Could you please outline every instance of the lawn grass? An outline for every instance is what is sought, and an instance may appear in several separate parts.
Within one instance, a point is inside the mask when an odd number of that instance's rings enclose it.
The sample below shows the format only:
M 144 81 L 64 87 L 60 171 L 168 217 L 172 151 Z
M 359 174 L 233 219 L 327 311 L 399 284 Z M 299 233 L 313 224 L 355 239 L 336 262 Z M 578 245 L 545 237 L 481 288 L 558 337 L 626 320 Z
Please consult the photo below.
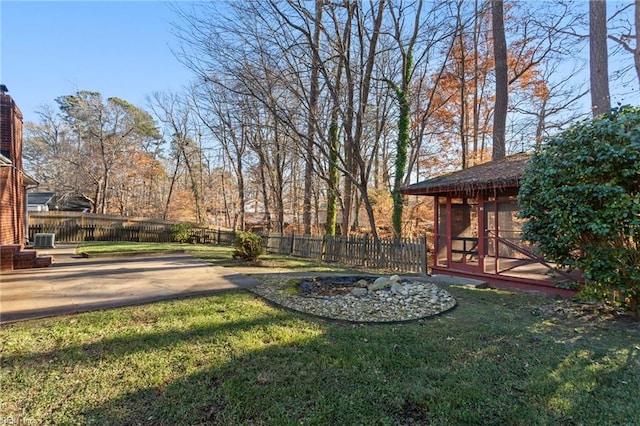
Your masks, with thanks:
M 32 424 L 111 424 L 330 425 L 637 425 L 640 408 L 640 336 L 637 325 L 616 321 L 588 321 L 561 313 L 561 303 L 551 298 L 518 292 L 451 287 L 447 287 L 460 303 L 456 310 L 434 319 L 394 325 L 361 325 L 325 321 L 276 308 L 247 292 L 240 291 L 5 325 L 1 329 L 0 419 L 21 419 Z
M 130 242 L 108 242 L 96 241 L 94 242 L 86 242 L 80 243 L 76 249 L 76 253 L 82 253 L 94 257 L 120 255 L 130 255 L 169 252 L 184 251 L 193 245 L 189 244 L 171 243 L 152 243 Z
M 75 251 L 92 257 L 130 255 L 155 254 L 165 252 L 184 252 L 200 258 L 216 266 L 240 268 L 276 268 L 294 271 L 298 270 L 302 271 L 347 272 L 366 271 L 359 268 L 353 268 L 337 264 L 330 264 L 310 259 L 272 254 L 262 254 L 257 262 L 251 262 L 241 259 L 233 259 L 234 248 L 229 246 L 204 245 L 199 244 L 119 242 L 82 242 Z

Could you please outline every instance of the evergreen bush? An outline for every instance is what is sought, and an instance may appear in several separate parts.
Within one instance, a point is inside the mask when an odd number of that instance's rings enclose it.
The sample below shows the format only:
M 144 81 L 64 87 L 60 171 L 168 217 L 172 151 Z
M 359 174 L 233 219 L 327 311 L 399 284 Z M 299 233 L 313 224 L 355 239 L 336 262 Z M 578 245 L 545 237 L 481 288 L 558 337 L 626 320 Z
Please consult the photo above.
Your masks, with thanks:
M 546 258 L 568 268 L 581 270 L 585 279 L 585 294 L 605 300 L 615 299 L 638 315 L 640 294 L 640 108 L 625 106 L 613 110 L 594 119 L 580 122 L 538 148 L 529 163 L 522 179 L 519 195 L 520 215 L 528 220 L 523 228 L 523 238 L 536 244 Z
M 262 239 L 259 235 L 250 232 L 238 231 L 235 238 L 234 245 L 235 250 L 233 256 L 233 257 L 251 261 L 255 261 L 263 252 L 262 243 Z
M 192 232 L 193 227 L 189 224 L 183 223 L 178 223 L 171 226 L 171 241 L 181 243 L 186 243 L 191 242 Z

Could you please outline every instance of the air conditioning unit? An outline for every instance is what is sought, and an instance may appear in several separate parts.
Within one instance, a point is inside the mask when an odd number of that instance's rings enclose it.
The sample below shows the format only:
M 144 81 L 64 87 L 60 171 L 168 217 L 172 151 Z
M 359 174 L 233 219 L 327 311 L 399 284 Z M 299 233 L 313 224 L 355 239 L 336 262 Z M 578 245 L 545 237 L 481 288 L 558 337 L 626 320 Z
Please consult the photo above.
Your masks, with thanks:
M 36 233 L 34 237 L 34 247 L 39 248 L 55 248 L 55 234 L 51 233 Z

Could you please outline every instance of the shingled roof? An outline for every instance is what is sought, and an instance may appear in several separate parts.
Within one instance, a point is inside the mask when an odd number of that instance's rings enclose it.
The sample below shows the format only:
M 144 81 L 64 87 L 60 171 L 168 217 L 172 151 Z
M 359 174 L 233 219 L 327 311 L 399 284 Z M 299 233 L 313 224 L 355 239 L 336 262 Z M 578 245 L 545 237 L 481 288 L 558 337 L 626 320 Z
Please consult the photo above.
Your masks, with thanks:
M 407 195 L 435 195 L 443 193 L 455 193 L 469 195 L 473 195 L 479 191 L 490 189 L 501 189 L 519 186 L 519 182 L 530 157 L 529 153 L 521 153 L 498 160 L 485 163 L 423 181 L 401 188 L 400 193 Z
M 27 195 L 27 204 L 32 205 L 46 205 L 51 202 L 53 197 L 55 196 L 55 192 L 28 192 Z

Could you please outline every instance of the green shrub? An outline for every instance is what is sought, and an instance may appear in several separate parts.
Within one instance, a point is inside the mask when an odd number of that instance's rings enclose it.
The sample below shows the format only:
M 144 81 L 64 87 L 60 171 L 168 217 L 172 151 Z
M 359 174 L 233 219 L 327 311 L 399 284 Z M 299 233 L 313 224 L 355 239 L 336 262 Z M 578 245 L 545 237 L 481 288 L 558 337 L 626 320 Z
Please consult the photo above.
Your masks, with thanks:
M 171 241 L 181 243 L 186 243 L 191 242 L 192 230 L 193 229 L 192 225 L 184 223 L 178 223 L 171 226 Z
M 263 253 L 262 243 L 262 239 L 259 235 L 249 232 L 238 231 L 236 234 L 234 245 L 235 250 L 233 256 L 235 258 L 239 258 L 247 260 L 254 261 Z
M 519 195 L 520 215 L 528 220 L 523 229 L 523 237 L 537 245 L 546 258 L 568 268 L 582 270 L 586 286 L 584 294 L 604 300 L 615 298 L 636 314 L 640 312 L 640 108 L 622 107 L 594 119 L 580 122 L 538 148 L 529 163 L 522 179 Z

